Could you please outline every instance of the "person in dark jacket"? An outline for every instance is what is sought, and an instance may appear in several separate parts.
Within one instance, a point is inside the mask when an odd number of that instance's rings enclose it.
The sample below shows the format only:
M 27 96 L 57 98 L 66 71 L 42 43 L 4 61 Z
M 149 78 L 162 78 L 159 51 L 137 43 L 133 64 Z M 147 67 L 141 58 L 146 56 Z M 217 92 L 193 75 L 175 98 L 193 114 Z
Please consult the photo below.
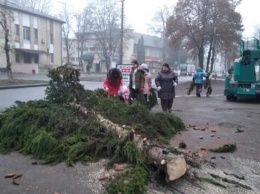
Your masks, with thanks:
M 129 80 L 129 84 L 130 96 L 132 99 L 136 99 L 140 93 L 141 94 L 142 94 L 144 90 L 145 78 L 145 71 L 143 69 L 139 68 L 139 64 L 137 60 L 133 60 L 132 63 L 132 67 Z
M 204 89 L 208 90 L 206 91 L 206 95 L 208 98 L 211 94 L 213 90 L 212 89 L 210 78 L 210 73 L 206 73 L 206 78 L 204 82 Z
M 190 95 L 193 90 L 195 86 L 195 81 L 194 83 L 195 79 L 193 77 L 192 80 L 190 84 L 189 88 L 187 92 L 187 95 Z
M 158 97 L 160 98 L 161 102 L 161 106 L 163 111 L 167 111 L 171 112 L 172 107 L 174 98 L 175 98 L 175 87 L 176 87 L 178 83 L 178 79 L 177 75 L 173 72 L 171 70 L 168 63 L 164 63 L 161 70 L 158 74 L 155 80 L 155 83 L 157 87 L 158 91 Z

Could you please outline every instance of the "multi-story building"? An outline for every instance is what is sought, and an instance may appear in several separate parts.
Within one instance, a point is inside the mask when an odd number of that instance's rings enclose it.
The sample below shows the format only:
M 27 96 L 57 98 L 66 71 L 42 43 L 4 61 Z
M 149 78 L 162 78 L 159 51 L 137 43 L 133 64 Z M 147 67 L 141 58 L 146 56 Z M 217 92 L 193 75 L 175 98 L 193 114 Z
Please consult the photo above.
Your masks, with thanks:
M 59 66 L 62 64 L 62 36 L 61 32 L 63 21 L 51 16 L 35 10 L 21 7 L 13 3 L 4 3 L 0 2 L 0 10 L 7 10 L 10 15 L 8 18 L 9 32 L 10 57 L 12 65 L 11 68 L 13 73 L 38 73 L 40 68 L 51 68 Z M 1 35 L 0 39 L 0 43 L 1 47 L 0 54 L 1 61 L 0 65 L 1 69 L 6 67 L 5 52 L 3 48 L 5 39 Z M 0 26 L 0 34 L 3 34 L 3 30 Z

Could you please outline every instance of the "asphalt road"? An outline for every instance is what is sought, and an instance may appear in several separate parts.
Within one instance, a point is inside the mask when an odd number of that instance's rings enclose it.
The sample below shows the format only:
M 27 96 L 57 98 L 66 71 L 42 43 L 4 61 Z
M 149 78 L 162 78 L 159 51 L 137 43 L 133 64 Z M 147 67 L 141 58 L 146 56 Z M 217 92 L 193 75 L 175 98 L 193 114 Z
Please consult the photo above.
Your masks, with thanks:
M 12 106 L 17 100 L 22 101 L 37 100 L 46 98 L 45 97 L 45 92 L 46 88 L 45 86 L 43 87 L 32 87 L 24 88 L 6 89 L 0 90 L 0 99 L 1 97 L 0 106 L 0 111 L 4 109 L 5 108 Z M 94 82 L 88 81 L 84 81 L 80 83 L 85 86 L 84 87 L 84 88 L 93 90 L 98 88 L 102 88 L 102 82 Z
M 223 193 L 227 194 L 234 193 L 239 194 L 260 193 L 260 153 L 259 149 L 260 141 L 259 121 L 260 109 L 260 99 L 255 99 L 241 98 L 236 102 L 227 101 L 223 94 L 224 88 L 224 81 L 212 81 L 213 92 L 211 97 L 205 97 L 205 91 L 203 91 L 203 96 L 200 98 L 195 97 L 194 91 L 190 97 L 186 95 L 188 84 L 184 84 L 182 87 L 178 87 L 176 92 L 179 98 L 176 98 L 173 107 L 173 113 L 179 116 L 187 125 L 195 125 L 197 130 L 188 127 L 188 130 L 176 135 L 171 143 L 177 147 L 183 140 L 187 145 L 187 151 L 198 152 L 203 161 L 207 161 L 204 168 L 198 172 L 208 174 L 213 173 L 221 177 L 239 182 L 240 183 L 249 186 L 252 190 L 245 189 L 233 184 L 227 184 L 227 189 L 223 189 L 216 187 L 210 187 L 205 186 L 206 190 L 201 190 L 196 192 L 196 188 L 181 182 L 173 186 L 178 186 L 183 193 L 203 193 L 208 194 Z M 237 150 L 232 153 L 215 153 L 201 150 L 201 148 L 217 148 L 225 144 L 237 144 Z M 233 174 L 243 177 L 244 175 L 244 180 L 240 180 L 231 175 Z M 209 163 L 215 164 L 215 169 L 210 165 L 206 165 Z

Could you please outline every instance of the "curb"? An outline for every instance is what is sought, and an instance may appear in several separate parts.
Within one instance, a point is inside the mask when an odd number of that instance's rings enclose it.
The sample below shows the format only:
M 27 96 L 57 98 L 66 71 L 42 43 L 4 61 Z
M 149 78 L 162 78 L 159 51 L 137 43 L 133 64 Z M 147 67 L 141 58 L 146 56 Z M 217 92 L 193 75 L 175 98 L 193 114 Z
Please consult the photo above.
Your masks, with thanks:
M 35 87 L 39 87 L 48 86 L 48 84 L 29 84 L 25 85 L 14 85 L 4 86 L 0 86 L 0 90 L 7 89 L 13 89 L 20 88 Z

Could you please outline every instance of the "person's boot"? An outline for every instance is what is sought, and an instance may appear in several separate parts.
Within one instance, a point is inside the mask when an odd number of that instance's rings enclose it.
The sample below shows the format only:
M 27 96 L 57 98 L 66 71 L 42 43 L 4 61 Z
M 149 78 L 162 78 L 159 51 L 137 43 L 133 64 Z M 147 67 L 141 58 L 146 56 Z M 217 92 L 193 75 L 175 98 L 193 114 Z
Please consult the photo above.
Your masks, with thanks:
M 187 91 L 187 95 L 190 95 L 190 91 Z

